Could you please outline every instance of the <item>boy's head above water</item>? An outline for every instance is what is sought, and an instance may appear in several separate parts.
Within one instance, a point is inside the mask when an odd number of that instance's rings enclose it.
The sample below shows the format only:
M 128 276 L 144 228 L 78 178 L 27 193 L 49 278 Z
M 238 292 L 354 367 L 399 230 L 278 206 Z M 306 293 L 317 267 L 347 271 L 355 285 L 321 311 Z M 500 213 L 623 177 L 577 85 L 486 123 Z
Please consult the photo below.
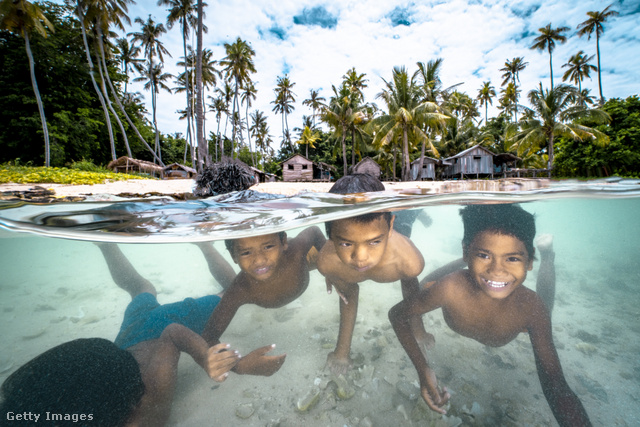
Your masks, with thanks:
M 238 264 L 241 270 L 256 280 L 265 280 L 269 279 L 277 268 L 287 247 L 287 237 L 286 232 L 280 232 L 271 234 L 235 239 L 225 240 L 225 244 L 234 262 Z
M 351 175 L 347 175 L 337 180 L 329 191 L 329 193 L 336 194 L 348 194 L 370 192 L 384 191 L 385 187 L 380 180 L 373 176 L 368 174 L 353 174 Z

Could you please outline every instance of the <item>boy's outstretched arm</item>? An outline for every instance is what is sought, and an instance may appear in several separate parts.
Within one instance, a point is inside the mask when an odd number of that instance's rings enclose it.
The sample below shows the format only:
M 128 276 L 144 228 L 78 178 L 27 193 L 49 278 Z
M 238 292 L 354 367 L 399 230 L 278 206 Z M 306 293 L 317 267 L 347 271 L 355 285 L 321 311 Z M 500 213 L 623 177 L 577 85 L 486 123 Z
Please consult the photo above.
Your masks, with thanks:
M 580 400 L 567 383 L 562 370 L 558 355 L 553 342 L 550 317 L 541 300 L 534 312 L 531 323 L 528 329 L 534 353 L 539 378 L 544 395 L 559 425 L 564 426 L 579 427 L 592 425 L 586 412 Z
M 173 344 L 179 351 L 187 353 L 202 367 L 213 380 L 220 382 L 224 381 L 227 377 L 230 370 L 236 365 L 240 358 L 240 356 L 237 351 L 228 351 L 229 345 L 221 343 L 210 348 L 204 339 L 199 335 L 182 325 L 175 323 L 170 325 L 163 331 L 162 338 L 168 337 Z
M 424 303 L 429 299 L 425 297 L 430 291 L 424 291 L 415 295 L 408 299 L 405 299 L 393 307 L 389 312 L 389 318 L 399 341 L 407 353 L 417 371 L 420 382 L 422 397 L 431 409 L 442 414 L 447 412 L 442 408 L 448 401 L 450 396 L 445 387 L 440 392 L 435 374 L 429 366 L 425 354 L 421 350 L 417 339 L 414 335 L 411 326 L 416 320 L 421 322 L 420 316 L 424 313 L 436 308 Z
M 340 297 L 339 303 L 340 309 L 340 322 L 337 342 L 335 350 L 328 355 L 326 365 L 334 375 L 346 374 L 351 365 L 350 351 L 353 334 L 357 316 L 359 293 L 359 286 L 357 283 L 349 284 L 339 281 L 332 280 L 333 285 L 336 289 Z

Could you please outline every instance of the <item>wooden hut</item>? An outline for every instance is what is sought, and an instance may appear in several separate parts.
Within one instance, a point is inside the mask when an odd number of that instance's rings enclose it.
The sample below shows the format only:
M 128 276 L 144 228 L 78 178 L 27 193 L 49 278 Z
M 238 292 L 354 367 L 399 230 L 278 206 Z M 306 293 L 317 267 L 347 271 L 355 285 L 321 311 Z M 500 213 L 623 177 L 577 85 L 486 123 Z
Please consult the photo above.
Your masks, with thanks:
M 139 173 L 148 174 L 152 176 L 162 178 L 163 174 L 163 167 L 148 161 L 134 159 L 126 156 L 122 156 L 108 164 L 107 168 L 119 173 Z
M 494 174 L 502 174 L 503 177 L 507 177 L 507 174 L 512 170 L 516 168 L 516 164 L 518 160 L 522 160 L 520 158 L 511 153 L 502 153 L 494 155 Z
M 428 180 L 426 179 L 435 180 L 436 178 L 436 166 L 438 165 L 439 161 L 436 159 L 424 156 L 422 166 L 420 170 L 420 158 L 417 159 L 411 163 L 411 174 L 412 180 L 417 181 Z
M 197 175 L 197 171 L 190 167 L 176 163 L 174 163 L 164 167 L 163 172 L 164 179 L 193 179 Z
M 335 173 L 336 171 L 335 167 L 324 162 L 319 162 L 313 165 L 313 177 L 314 181 L 326 182 L 330 182 L 332 178 L 331 172 Z
M 283 162 L 282 163 L 282 171 L 283 181 L 287 182 L 304 181 L 313 181 L 313 162 L 309 160 L 305 157 L 299 154 L 296 154 Z
M 379 179 L 381 174 L 381 169 L 380 165 L 371 158 L 367 156 L 355 165 L 349 168 L 349 174 L 354 174 L 358 173 L 367 174 L 371 175 Z
M 447 178 L 454 178 L 458 177 L 463 180 L 466 177 L 478 178 L 483 177 L 493 177 L 494 171 L 494 154 L 487 149 L 478 145 L 472 147 L 461 152 L 454 156 L 444 159 L 444 161 L 451 164 L 444 169 L 443 176 Z

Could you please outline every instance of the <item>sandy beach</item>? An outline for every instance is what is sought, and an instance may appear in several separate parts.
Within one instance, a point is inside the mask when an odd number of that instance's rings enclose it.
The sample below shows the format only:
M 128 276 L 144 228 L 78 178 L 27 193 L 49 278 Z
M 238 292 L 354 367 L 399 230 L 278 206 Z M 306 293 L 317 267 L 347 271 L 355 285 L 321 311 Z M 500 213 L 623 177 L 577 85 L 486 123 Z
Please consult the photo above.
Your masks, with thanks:
M 438 377 L 453 394 L 446 418 L 429 410 L 420 397 L 415 369 L 399 344 L 387 318 L 387 311 L 402 298 L 399 282 L 386 284 L 367 282 L 361 283 L 359 312 L 352 345 L 353 368 L 345 378 L 333 377 L 324 368 L 327 355 L 335 346 L 339 321 L 338 296 L 327 295 L 323 277 L 313 270 L 308 290 L 296 301 L 279 309 L 264 309 L 253 306 L 241 306 L 222 339 L 244 354 L 258 347 L 275 343 L 273 354 L 288 354 L 281 370 L 270 377 L 232 375 L 223 383 L 212 382 L 192 359 L 184 355 L 179 362 L 179 377 L 169 426 L 203 426 L 207 425 L 288 427 L 444 426 L 550 426 L 557 425 L 541 390 L 529 337 L 523 333 L 505 347 L 490 348 L 451 332 L 439 310 L 424 316 L 425 327 L 437 337 L 431 358 Z M 640 367 L 637 362 L 640 346 L 637 247 L 640 231 L 635 216 L 637 201 L 567 199 L 534 203 L 525 207 L 536 214 L 539 230 L 554 235 L 558 283 L 553 319 L 553 335 L 568 383 L 583 402 L 595 426 L 640 426 Z M 0 326 L 4 340 L 0 352 L 0 382 L 26 361 L 57 344 L 77 338 L 98 337 L 114 340 L 130 297 L 116 286 L 97 247 L 91 242 L 49 238 L 0 230 L 0 270 L 4 274 L 0 290 Z M 222 289 L 212 277 L 198 246 L 188 243 L 120 245 L 136 270 L 156 286 L 161 304 L 218 292 Z M 455 203 L 426 208 L 431 222 L 415 222 L 412 239 L 425 258 L 424 274 L 460 257 L 461 224 Z M 122 194 L 190 194 L 194 182 L 189 180 L 124 182 L 90 186 L 51 186 L 57 195 L 105 197 Z M 521 188 L 529 184 L 514 180 L 421 183 L 385 183 L 386 189 L 432 193 L 492 186 L 496 189 Z M 306 191 L 325 191 L 331 184 L 289 183 L 267 183 L 252 188 L 258 191 L 291 195 Z M 535 263 L 524 285 L 534 289 L 539 261 Z M 35 186 L 1 185 L 0 191 L 24 191 Z M 235 268 L 221 240 L 212 244 Z M 289 230 L 290 238 L 300 230 Z
M 191 179 L 174 179 L 172 180 L 136 180 L 118 181 L 101 184 L 90 185 L 42 184 L 0 184 L 0 193 L 17 192 L 25 192 L 37 187 L 53 191 L 56 197 L 67 197 L 74 196 L 100 198 L 101 195 L 113 195 L 126 197 L 152 195 L 172 195 L 181 197 L 192 194 L 196 182 Z M 546 179 L 507 178 L 509 179 L 483 180 L 442 181 L 383 182 L 387 191 L 405 191 L 427 194 L 434 194 L 467 191 L 511 191 L 528 190 L 547 187 L 550 181 Z M 290 196 L 304 192 L 327 192 L 333 184 L 329 182 L 270 182 L 253 185 L 251 189 L 260 192 Z

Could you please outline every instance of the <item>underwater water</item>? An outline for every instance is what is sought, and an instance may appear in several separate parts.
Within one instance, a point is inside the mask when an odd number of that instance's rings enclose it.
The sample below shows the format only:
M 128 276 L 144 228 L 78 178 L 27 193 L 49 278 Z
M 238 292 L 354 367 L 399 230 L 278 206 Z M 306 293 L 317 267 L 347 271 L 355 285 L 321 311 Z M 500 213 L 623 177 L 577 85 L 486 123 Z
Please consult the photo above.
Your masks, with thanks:
M 0 348 L 0 382 L 27 361 L 53 346 L 78 338 L 98 337 L 114 340 L 131 297 L 114 283 L 96 241 L 117 243 L 136 270 L 156 287 L 160 304 L 221 292 L 221 286 L 212 276 L 196 243 L 210 241 L 237 271 L 221 240 L 286 230 L 290 239 L 312 223 L 324 230 L 323 222 L 383 209 L 421 209 L 421 217 L 414 223 L 411 238 L 424 257 L 426 264 L 421 276 L 461 257 L 462 224 L 458 212 L 465 203 L 516 202 L 535 215 L 538 234 L 552 234 L 557 279 L 553 324 L 554 340 L 567 382 L 583 403 L 594 426 L 640 426 L 640 235 L 640 183 L 635 181 L 556 184 L 544 190 L 503 193 L 464 193 L 433 195 L 380 193 L 356 202 L 342 196 L 309 194 L 286 198 L 247 193 L 222 198 L 185 202 L 164 201 L 91 202 L 45 205 L 0 203 L 0 326 L 4 343 Z M 359 310 L 351 350 L 354 366 L 343 382 L 323 370 L 328 353 L 335 347 L 339 323 L 339 303 L 337 294 L 327 295 L 324 278 L 314 269 L 307 290 L 297 300 L 279 309 L 265 309 L 250 305 L 242 306 L 221 338 L 244 354 L 262 345 L 277 344 L 272 354 L 288 354 L 282 369 L 270 377 L 230 375 L 224 383 L 214 383 L 190 357 L 181 357 L 169 426 L 231 425 L 248 426 L 425 426 L 542 426 L 557 425 L 540 387 L 529 337 L 523 333 L 504 347 L 492 348 L 456 334 L 446 324 L 439 309 L 422 317 L 426 328 L 437 340 L 429 356 L 441 384 L 452 392 L 447 418 L 429 410 L 420 397 L 416 372 L 389 323 L 386 312 L 402 298 L 400 283 L 361 282 Z M 534 289 L 539 262 L 535 262 L 524 285 Z M 299 409 L 310 395 L 319 397 L 304 412 Z

